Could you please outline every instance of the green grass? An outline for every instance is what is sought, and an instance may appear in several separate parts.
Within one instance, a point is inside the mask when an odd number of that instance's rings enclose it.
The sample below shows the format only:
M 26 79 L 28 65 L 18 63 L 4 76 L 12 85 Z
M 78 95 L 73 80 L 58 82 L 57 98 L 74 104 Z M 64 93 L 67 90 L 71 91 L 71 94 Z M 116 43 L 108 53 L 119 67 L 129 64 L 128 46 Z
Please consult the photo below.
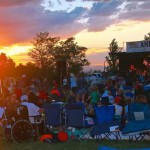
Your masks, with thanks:
M 93 140 L 89 140 L 85 143 L 82 143 L 78 141 L 68 141 L 64 143 L 59 142 L 55 143 L 47 144 L 49 143 L 42 143 L 39 141 L 35 142 L 33 141 L 29 143 L 25 143 L 21 144 L 13 143 L 14 142 L 10 143 L 8 142 L 3 138 L 1 138 L 0 141 L 0 150 L 97 150 L 99 146 L 106 146 L 120 148 L 136 148 L 134 149 L 142 148 L 146 148 L 150 147 L 150 141 L 146 141 L 136 142 L 129 143 L 128 141 L 124 140 L 125 141 L 120 141 L 117 143 L 114 141 L 104 141 L 100 143 L 101 142 Z

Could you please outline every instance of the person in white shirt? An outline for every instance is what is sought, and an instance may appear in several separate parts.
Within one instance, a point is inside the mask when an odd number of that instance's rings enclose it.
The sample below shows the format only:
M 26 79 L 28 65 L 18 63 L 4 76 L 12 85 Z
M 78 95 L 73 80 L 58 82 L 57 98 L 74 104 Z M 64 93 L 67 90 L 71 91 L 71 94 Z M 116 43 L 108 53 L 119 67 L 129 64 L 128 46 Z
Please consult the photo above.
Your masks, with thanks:
M 115 117 L 117 118 L 121 118 L 123 111 L 123 107 L 119 105 L 119 104 L 121 100 L 121 98 L 120 97 L 116 97 L 114 101 L 115 111 Z
M 28 100 L 27 99 L 23 99 L 21 103 L 21 105 L 26 106 L 28 110 L 28 113 L 29 119 L 31 123 L 34 123 L 34 117 L 32 116 L 39 116 L 40 114 L 43 110 L 37 106 L 33 103 L 28 102 Z

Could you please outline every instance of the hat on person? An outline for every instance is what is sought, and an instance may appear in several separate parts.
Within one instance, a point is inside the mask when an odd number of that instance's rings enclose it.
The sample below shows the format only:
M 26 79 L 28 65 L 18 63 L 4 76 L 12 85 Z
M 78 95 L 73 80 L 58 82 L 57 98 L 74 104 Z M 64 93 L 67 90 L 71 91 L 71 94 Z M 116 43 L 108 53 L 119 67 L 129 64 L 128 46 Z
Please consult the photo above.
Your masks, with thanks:
M 28 101 L 28 96 L 26 95 L 22 95 L 20 99 L 22 100 L 20 101 L 26 101 L 24 100 Z

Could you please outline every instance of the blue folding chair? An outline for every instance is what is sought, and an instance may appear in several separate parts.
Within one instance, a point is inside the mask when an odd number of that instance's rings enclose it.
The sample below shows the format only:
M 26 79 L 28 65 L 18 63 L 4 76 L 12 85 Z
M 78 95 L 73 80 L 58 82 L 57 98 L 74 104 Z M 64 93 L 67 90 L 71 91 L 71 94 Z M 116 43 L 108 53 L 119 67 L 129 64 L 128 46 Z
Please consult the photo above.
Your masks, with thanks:
M 125 127 L 122 132 L 124 136 L 125 135 L 129 136 L 129 142 L 133 141 L 133 140 L 137 141 L 142 140 L 146 140 L 146 136 L 150 137 L 149 136 L 150 128 L 150 106 L 148 104 L 144 103 L 131 103 L 133 104 L 129 104 L 128 107 L 127 122 L 125 126 Z
M 48 103 L 44 103 L 43 108 L 44 108 L 45 118 L 45 132 L 47 128 L 48 129 L 49 129 L 50 131 L 51 127 L 56 127 L 61 125 L 62 123 L 62 108 L 60 104 L 54 104 Z
M 65 109 L 66 117 L 65 126 L 66 124 L 66 129 L 70 136 L 71 137 L 74 139 L 77 139 L 82 142 L 89 138 L 90 136 L 90 127 L 92 126 L 86 126 L 85 123 L 85 119 L 83 109 L 81 105 L 77 103 L 72 103 L 74 104 L 70 104 L 66 105 Z
M 114 140 L 115 139 L 117 142 L 119 138 L 120 140 L 121 138 L 119 132 L 119 127 L 120 121 L 116 120 L 114 120 L 115 112 L 115 108 L 112 104 L 111 106 L 104 106 L 96 107 L 94 108 L 96 117 L 96 123 L 93 128 L 91 133 L 92 137 L 96 137 L 96 138 L 100 139 L 100 141 L 104 140 L 105 139 L 111 140 L 112 135 Z

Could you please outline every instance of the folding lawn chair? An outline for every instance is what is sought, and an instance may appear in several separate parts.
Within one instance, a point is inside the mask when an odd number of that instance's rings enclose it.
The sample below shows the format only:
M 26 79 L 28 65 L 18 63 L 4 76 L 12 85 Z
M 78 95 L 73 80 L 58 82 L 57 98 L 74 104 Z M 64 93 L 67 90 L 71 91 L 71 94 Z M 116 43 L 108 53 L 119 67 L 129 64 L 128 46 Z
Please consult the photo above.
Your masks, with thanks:
M 66 119 L 65 123 L 67 132 L 68 132 L 69 136 L 82 142 L 89 138 L 90 134 L 90 128 L 92 125 L 87 126 L 85 125 L 85 121 L 83 109 L 81 105 L 77 103 L 73 103 L 75 104 L 70 104 L 66 105 L 65 110 L 66 115 Z
M 51 127 L 57 127 L 61 125 L 62 125 L 62 108 L 60 104 L 58 104 L 52 103 L 54 104 L 48 103 L 44 103 L 43 108 L 44 108 L 45 118 L 45 133 L 48 128 L 50 131 Z
M 133 140 L 137 141 L 142 140 L 146 140 L 146 136 L 149 137 L 150 129 L 150 106 L 148 104 L 142 103 L 133 103 L 128 105 L 128 109 L 127 122 L 124 129 L 123 130 L 123 135 L 125 135 L 129 136 L 129 142 L 133 141 Z
M 104 106 L 96 107 L 94 108 L 96 117 L 96 123 L 93 128 L 91 133 L 92 137 L 95 137 L 101 140 L 101 141 L 105 139 L 112 140 L 110 139 L 115 139 L 117 142 L 119 138 L 120 140 L 121 138 L 119 132 L 119 127 L 120 121 L 118 120 L 114 120 L 115 112 L 115 106 L 111 105 L 112 106 Z

